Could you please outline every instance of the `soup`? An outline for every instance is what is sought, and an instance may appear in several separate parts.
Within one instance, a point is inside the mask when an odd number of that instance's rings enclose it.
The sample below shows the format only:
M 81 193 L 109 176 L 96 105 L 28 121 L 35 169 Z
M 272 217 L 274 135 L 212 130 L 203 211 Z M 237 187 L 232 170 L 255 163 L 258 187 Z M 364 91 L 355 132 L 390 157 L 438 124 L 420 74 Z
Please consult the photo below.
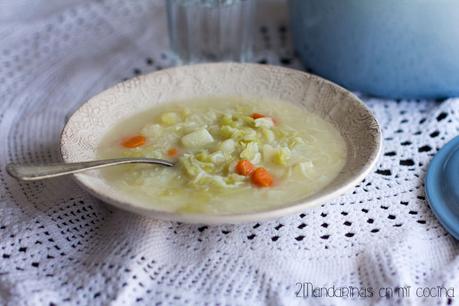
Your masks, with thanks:
M 332 181 L 344 166 L 346 155 L 345 143 L 337 129 L 330 123 L 294 104 L 262 100 L 249 100 L 231 97 L 223 98 L 205 98 L 162 105 L 128 119 L 118 125 L 103 138 L 97 153 L 99 158 L 136 157 L 158 158 L 176 161 L 176 166 L 172 168 L 145 164 L 125 165 L 103 169 L 103 177 L 122 192 L 138 199 L 153 209 L 172 212 L 219 214 L 239 213 L 264 210 L 303 199 L 319 191 Z

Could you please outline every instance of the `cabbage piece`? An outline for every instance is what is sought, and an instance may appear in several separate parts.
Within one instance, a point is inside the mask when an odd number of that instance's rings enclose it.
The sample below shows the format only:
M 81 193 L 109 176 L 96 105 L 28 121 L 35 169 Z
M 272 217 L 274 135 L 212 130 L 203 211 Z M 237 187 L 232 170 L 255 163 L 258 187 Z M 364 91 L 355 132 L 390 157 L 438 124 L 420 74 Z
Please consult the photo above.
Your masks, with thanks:
M 231 178 L 227 177 L 227 178 L 217 175 L 213 175 L 205 174 L 206 173 L 199 175 L 196 179 L 191 182 L 195 186 L 212 186 L 224 189 L 237 187 L 243 183 L 243 181 L 238 179 L 233 176 Z
M 219 124 L 222 125 L 229 125 L 231 126 L 235 124 L 231 115 L 225 114 L 223 115 L 222 115 L 219 121 Z
M 162 123 L 168 125 L 172 125 L 177 123 L 180 119 L 179 115 L 177 113 L 173 112 L 168 112 L 163 114 L 162 114 L 160 118 Z
M 267 163 L 271 162 L 272 158 L 275 152 L 275 150 L 271 145 L 267 144 L 265 144 L 262 149 L 263 159 L 264 162 Z
M 201 150 L 195 154 L 195 157 L 198 161 L 203 162 L 211 162 L 210 157 L 207 150 Z
M 227 153 L 231 154 L 236 148 L 236 142 L 232 139 L 226 139 L 228 140 L 224 140 L 220 145 L 220 150 L 226 153 Z
M 273 129 L 273 131 L 277 140 L 285 140 L 291 135 L 286 129 L 282 128 L 275 128 L 277 129 Z
M 233 134 L 238 130 L 234 128 L 226 125 L 224 125 L 220 130 L 220 136 L 225 139 L 231 138 L 233 135 Z
M 291 157 L 291 150 L 286 147 L 282 147 L 278 149 L 277 149 L 273 156 L 272 157 L 272 162 L 278 165 L 285 166 L 287 165 L 289 160 Z
M 192 177 L 196 178 L 203 175 L 210 174 L 214 174 L 220 172 L 222 169 L 222 165 L 218 166 L 211 162 L 210 155 L 206 152 L 198 152 L 197 156 L 190 154 L 184 154 L 179 160 L 184 169 L 185 169 L 185 173 Z
M 214 135 L 219 136 L 220 134 L 220 127 L 216 125 L 209 125 L 207 128 L 208 132 L 212 135 Z
M 163 128 L 158 124 L 153 124 L 145 126 L 141 131 L 141 134 L 147 137 L 151 137 L 153 138 L 157 137 L 162 134 Z
M 247 180 L 247 177 L 240 175 L 239 175 L 235 173 L 232 173 L 228 175 L 225 180 L 227 184 L 238 184 L 242 183 Z
M 259 163 L 261 159 L 261 155 L 259 152 L 258 144 L 255 142 L 248 142 L 244 150 L 240 153 L 240 158 L 243 159 L 249 160 L 251 163 L 255 164 Z
M 234 128 L 241 127 L 244 125 L 244 121 L 241 119 L 236 116 L 238 115 L 225 114 L 221 116 L 219 121 L 218 124 L 223 127 L 224 126 L 228 126 Z
M 275 136 L 272 130 L 266 128 L 262 128 L 261 131 L 263 138 L 266 142 L 271 143 L 275 141 Z
M 238 113 L 232 116 L 238 121 L 240 125 L 243 124 L 247 126 L 254 126 L 254 120 L 253 118 L 249 116 L 244 113 Z
M 214 140 L 211 134 L 204 128 L 202 128 L 195 131 L 184 136 L 183 136 L 181 140 L 183 145 L 188 148 L 198 148 L 206 145 L 213 142 Z
M 293 168 L 296 173 L 300 174 L 305 177 L 306 177 L 310 176 L 312 171 L 313 171 L 314 167 L 313 163 L 310 161 L 307 161 L 303 162 L 296 164 Z
M 180 131 L 187 134 L 204 127 L 205 128 L 206 126 L 195 122 L 191 122 L 185 121 L 187 122 L 179 123 L 176 125 L 180 127 Z
M 253 158 L 249 160 L 252 164 L 259 164 L 261 161 L 261 153 L 256 153 L 254 157 Z
M 187 117 L 186 121 L 190 123 L 194 123 L 200 125 L 206 124 L 204 116 L 203 117 L 201 113 L 192 113 Z
M 257 135 L 256 131 L 248 127 L 244 127 L 244 128 L 236 130 L 233 134 L 232 137 L 234 139 L 240 140 L 248 142 L 248 141 L 252 141 L 257 140 Z
M 213 153 L 209 156 L 210 161 L 215 164 L 219 164 L 226 161 L 226 158 L 224 153 L 220 151 L 217 151 Z
M 204 172 L 197 161 L 192 154 L 184 154 L 179 160 L 185 171 L 189 176 L 196 177 Z
M 296 136 L 288 139 L 288 145 L 290 149 L 296 148 L 294 146 L 301 145 L 305 144 L 304 140 L 300 137 Z
M 263 117 L 254 120 L 255 124 L 255 127 L 257 127 L 272 128 L 274 125 L 274 123 L 272 119 L 268 117 Z

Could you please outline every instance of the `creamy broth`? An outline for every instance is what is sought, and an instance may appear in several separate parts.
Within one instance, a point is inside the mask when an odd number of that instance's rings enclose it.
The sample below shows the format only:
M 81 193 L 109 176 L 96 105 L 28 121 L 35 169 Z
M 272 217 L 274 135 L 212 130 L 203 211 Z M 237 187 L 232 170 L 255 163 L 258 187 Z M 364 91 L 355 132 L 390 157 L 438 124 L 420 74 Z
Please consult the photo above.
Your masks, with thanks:
M 160 158 L 177 161 L 177 166 L 173 168 L 141 164 L 112 167 L 103 170 L 104 178 L 124 193 L 148 203 L 149 207 L 159 210 L 187 213 L 227 214 L 263 210 L 293 202 L 307 197 L 321 190 L 335 178 L 343 167 L 346 159 L 346 146 L 338 130 L 330 123 L 294 104 L 262 100 L 248 100 L 229 98 L 205 98 L 162 105 L 128 119 L 113 128 L 103 139 L 97 153 L 99 158 L 132 157 L 145 157 Z

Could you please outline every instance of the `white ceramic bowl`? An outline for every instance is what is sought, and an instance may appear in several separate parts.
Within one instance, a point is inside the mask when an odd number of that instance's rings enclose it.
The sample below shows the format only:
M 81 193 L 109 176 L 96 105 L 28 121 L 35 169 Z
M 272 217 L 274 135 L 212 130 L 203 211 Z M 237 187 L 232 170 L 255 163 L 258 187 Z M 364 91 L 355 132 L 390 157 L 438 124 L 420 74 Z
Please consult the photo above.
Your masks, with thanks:
M 250 64 L 220 63 L 185 66 L 168 69 L 135 78 L 119 84 L 97 95 L 81 106 L 71 117 L 64 128 L 61 139 L 61 150 L 64 162 L 76 162 L 96 159 L 96 149 L 103 136 L 119 121 L 157 105 L 174 101 L 206 96 L 239 96 L 272 99 L 294 103 L 303 107 L 308 111 L 319 115 L 337 127 L 346 141 L 348 153 L 344 168 L 332 182 L 319 192 L 300 201 L 261 211 L 239 214 L 223 214 L 219 215 L 171 213 L 144 207 L 145 203 L 140 202 L 119 191 L 104 180 L 99 171 L 90 171 L 75 175 L 77 182 L 92 194 L 106 202 L 122 209 L 161 219 L 195 223 L 215 224 L 248 222 L 274 218 L 304 210 L 312 206 L 329 201 L 355 186 L 371 171 L 380 153 L 382 137 L 378 123 L 366 106 L 353 94 L 330 82 L 315 76 L 299 71 L 275 66 Z

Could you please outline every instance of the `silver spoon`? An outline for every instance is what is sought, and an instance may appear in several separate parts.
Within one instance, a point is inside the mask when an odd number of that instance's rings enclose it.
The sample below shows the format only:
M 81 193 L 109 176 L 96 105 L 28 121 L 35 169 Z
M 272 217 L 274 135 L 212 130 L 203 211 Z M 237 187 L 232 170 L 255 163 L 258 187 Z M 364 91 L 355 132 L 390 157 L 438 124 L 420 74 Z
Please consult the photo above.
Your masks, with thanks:
M 6 169 L 9 175 L 17 179 L 25 181 L 32 181 L 51 178 L 71 174 L 77 173 L 88 170 L 96 169 L 104 167 L 126 164 L 135 163 L 155 164 L 168 167 L 174 167 L 175 163 L 166 160 L 147 158 L 119 158 L 117 159 L 111 159 L 71 163 L 56 163 L 44 165 L 23 165 L 11 163 L 6 166 Z

